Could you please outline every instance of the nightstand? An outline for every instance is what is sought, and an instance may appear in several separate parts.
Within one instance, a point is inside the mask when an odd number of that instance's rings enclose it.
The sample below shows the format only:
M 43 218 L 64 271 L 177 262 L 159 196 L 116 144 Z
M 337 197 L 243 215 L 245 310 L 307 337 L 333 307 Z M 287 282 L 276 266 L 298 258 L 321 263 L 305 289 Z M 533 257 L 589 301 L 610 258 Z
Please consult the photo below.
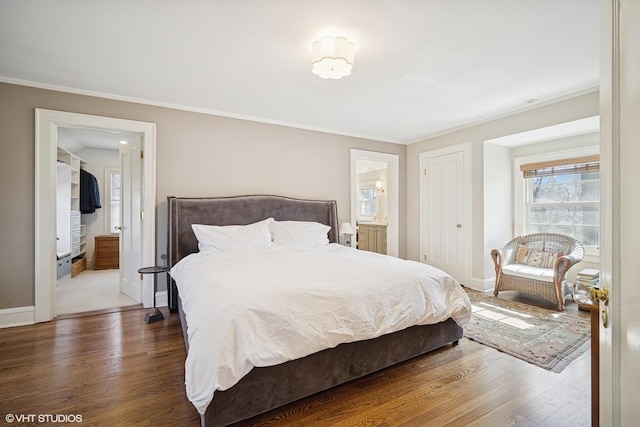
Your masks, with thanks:
M 153 307 L 149 309 L 145 317 L 145 322 L 150 323 L 161 320 L 164 320 L 164 317 L 162 313 L 156 306 L 156 302 L 155 298 L 157 289 L 157 275 L 161 273 L 169 273 L 170 267 L 168 266 L 152 266 L 148 267 L 141 268 L 137 271 L 141 274 L 154 274 L 153 301 Z

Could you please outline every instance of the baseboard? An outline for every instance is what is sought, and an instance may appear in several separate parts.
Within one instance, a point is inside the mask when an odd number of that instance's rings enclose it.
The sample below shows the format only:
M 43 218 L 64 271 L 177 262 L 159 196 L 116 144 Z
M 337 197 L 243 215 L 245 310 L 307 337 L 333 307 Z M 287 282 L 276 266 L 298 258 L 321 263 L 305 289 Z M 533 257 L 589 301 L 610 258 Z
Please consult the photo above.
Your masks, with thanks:
M 156 292 L 156 307 L 168 307 L 168 292 L 166 291 L 159 291 L 161 292 Z
M 489 278 L 485 279 L 477 278 L 472 278 L 470 282 L 467 286 L 471 289 L 482 292 L 489 292 L 494 290 L 495 284 L 495 278 Z
M 25 307 L 20 307 L 4 309 L 0 309 L 0 328 L 5 328 L 35 324 L 35 306 L 27 306 Z

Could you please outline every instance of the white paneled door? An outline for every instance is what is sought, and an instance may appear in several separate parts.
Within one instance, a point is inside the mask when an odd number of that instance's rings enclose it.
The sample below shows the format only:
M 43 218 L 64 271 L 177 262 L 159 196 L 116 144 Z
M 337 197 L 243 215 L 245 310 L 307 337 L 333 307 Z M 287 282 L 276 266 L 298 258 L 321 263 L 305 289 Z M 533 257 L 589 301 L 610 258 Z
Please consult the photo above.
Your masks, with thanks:
M 466 229 L 469 225 L 465 217 L 465 170 L 464 166 L 465 156 L 464 150 L 440 154 L 436 152 L 421 154 L 421 241 L 421 260 L 445 271 L 461 283 L 466 283 L 465 267 L 466 241 Z
M 141 144 L 138 139 L 120 147 L 121 188 L 120 215 L 121 220 L 120 233 L 120 291 L 138 302 L 142 302 L 142 284 L 138 270 L 142 266 L 142 200 L 141 187 L 142 167 Z

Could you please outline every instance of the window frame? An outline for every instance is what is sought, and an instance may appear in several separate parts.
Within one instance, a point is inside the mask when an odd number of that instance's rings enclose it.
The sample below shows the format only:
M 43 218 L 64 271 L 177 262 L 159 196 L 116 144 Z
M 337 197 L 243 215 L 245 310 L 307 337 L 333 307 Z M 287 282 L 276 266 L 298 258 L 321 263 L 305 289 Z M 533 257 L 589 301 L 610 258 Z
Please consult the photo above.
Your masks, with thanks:
M 112 190 L 111 185 L 111 176 L 113 172 L 118 172 L 120 175 L 121 173 L 120 167 L 116 166 L 104 166 L 104 173 L 105 193 L 103 197 L 103 206 L 105 210 L 105 217 L 104 219 L 105 223 L 104 228 L 106 230 L 106 234 L 119 234 L 119 230 L 111 230 L 112 205 L 111 194 Z M 120 211 L 120 205 L 119 208 Z
M 514 181 L 514 235 L 520 235 L 529 233 L 529 224 L 527 200 L 527 183 L 520 168 L 523 164 L 542 162 L 549 162 L 564 159 L 584 157 L 594 155 L 599 155 L 599 146 L 592 146 L 579 149 L 566 150 L 542 154 L 518 157 L 514 159 L 514 167 L 513 171 Z M 585 257 L 583 261 L 594 263 L 599 263 L 599 247 L 591 246 L 585 246 Z
M 365 182 L 361 182 L 357 184 L 356 199 L 357 197 L 357 213 L 356 217 L 359 222 L 371 222 L 375 221 L 379 218 L 380 214 L 380 195 L 376 187 L 376 181 L 367 181 Z M 360 197 L 361 191 L 371 189 L 376 195 L 376 199 L 375 214 L 364 214 L 360 213 L 361 209 L 362 200 Z M 361 221 L 364 217 L 365 221 Z

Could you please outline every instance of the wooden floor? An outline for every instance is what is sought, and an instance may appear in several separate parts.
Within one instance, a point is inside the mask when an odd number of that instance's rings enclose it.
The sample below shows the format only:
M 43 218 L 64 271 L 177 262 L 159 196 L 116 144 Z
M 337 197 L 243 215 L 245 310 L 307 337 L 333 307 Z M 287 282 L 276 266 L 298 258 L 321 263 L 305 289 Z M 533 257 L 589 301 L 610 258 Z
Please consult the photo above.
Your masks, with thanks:
M 26 423 L 3 424 L 6 415 L 55 414 L 83 416 L 81 425 L 199 426 L 199 416 L 185 395 L 184 380 L 185 349 L 178 316 L 165 311 L 165 321 L 149 324 L 143 322 L 145 309 L 126 310 L 76 317 L 70 316 L 47 323 L 0 330 L 0 425 L 30 425 Z M 573 362 L 560 374 L 549 372 L 469 340 L 463 338 L 458 346 L 450 346 L 262 415 L 239 425 L 357 426 L 590 426 L 590 360 L 588 352 Z

